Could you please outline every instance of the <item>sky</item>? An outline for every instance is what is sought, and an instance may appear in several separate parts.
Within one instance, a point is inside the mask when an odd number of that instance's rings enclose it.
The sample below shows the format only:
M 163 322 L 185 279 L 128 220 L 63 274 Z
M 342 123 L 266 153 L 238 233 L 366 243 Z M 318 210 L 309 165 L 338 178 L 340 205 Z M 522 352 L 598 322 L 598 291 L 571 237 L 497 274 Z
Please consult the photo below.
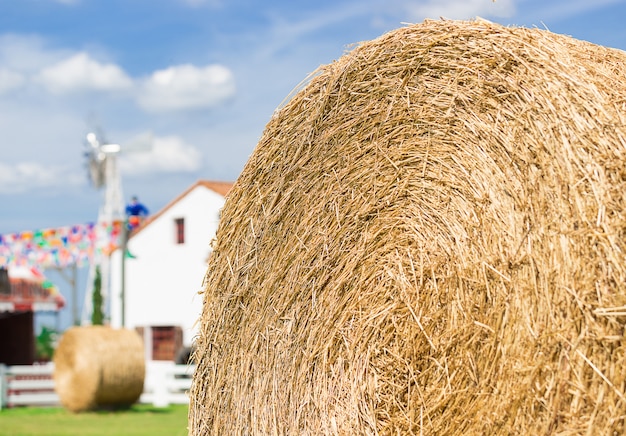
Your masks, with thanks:
M 0 234 L 95 222 L 104 194 L 90 183 L 85 158 L 87 132 L 97 131 L 102 142 L 120 144 L 119 164 L 125 201 L 135 194 L 155 213 L 199 179 L 235 181 L 254 149 L 274 111 L 313 70 L 344 55 L 355 43 L 372 39 L 409 23 L 418 23 L 427 18 L 468 19 L 480 17 L 506 25 L 542 28 L 605 46 L 626 50 L 626 0 L 315 0 L 59 0 L 0 0 Z

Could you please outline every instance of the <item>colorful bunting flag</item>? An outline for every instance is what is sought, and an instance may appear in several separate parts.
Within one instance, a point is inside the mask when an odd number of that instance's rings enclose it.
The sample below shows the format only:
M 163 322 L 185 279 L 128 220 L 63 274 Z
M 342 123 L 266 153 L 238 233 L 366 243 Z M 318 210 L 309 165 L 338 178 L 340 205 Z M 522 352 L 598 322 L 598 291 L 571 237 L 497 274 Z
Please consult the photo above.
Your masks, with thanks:
M 92 261 L 95 255 L 103 254 L 108 255 L 119 246 L 122 226 L 121 220 L 116 222 L 96 224 L 91 223 L 55 228 L 6 234 L 0 234 L 0 267 L 37 265 L 41 269 L 53 267 L 64 268 L 75 264 L 80 266 L 84 266 Z

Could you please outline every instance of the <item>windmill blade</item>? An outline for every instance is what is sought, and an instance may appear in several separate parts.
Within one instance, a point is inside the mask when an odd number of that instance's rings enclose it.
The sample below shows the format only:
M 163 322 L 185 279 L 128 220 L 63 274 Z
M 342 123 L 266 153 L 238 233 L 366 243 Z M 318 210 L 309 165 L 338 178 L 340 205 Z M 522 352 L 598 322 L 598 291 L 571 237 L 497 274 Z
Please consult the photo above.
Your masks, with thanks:
M 104 183 L 104 154 L 100 151 L 99 141 L 96 134 L 91 132 L 85 136 L 84 145 L 85 149 L 84 154 L 86 161 L 87 173 L 90 181 L 95 188 L 100 188 Z
M 95 188 L 99 188 L 103 186 L 105 182 L 105 177 L 103 161 L 99 161 L 96 159 L 90 159 L 88 162 L 88 168 L 90 179 Z
M 107 177 L 106 162 L 110 153 L 116 153 L 120 151 L 120 145 L 109 143 L 104 136 L 103 129 L 99 126 L 94 126 L 85 136 L 85 145 L 87 149 L 84 154 L 87 160 L 88 175 L 91 182 L 97 190 L 107 184 Z

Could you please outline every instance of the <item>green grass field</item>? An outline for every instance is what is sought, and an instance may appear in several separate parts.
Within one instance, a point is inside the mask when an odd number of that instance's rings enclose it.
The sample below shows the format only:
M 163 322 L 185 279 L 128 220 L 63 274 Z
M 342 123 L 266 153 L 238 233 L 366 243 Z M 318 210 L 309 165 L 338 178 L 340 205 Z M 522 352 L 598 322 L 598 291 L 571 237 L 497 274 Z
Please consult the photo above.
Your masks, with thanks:
M 99 411 L 74 414 L 62 408 L 20 408 L 0 410 L 0 435 L 5 436 L 133 436 L 187 436 L 187 405 L 175 405 L 165 408 L 155 408 L 149 405 L 136 405 L 129 409 L 120 411 Z

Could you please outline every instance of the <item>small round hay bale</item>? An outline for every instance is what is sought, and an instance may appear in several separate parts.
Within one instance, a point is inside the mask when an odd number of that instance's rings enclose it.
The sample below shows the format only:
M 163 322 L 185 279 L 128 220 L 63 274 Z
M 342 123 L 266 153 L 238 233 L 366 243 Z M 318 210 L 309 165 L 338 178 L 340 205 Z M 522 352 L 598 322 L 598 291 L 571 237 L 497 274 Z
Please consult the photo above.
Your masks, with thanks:
M 54 375 L 55 389 L 63 406 L 74 413 L 102 407 L 127 407 L 136 402 L 143 391 L 145 372 L 145 364 L 142 340 L 135 331 L 126 329 L 114 329 L 103 326 L 88 326 L 84 327 L 72 327 L 63 334 L 54 353 Z
M 190 434 L 263 434 L 296 435 L 625 434 L 626 394 L 626 53 L 538 29 L 512 28 L 482 21 L 425 21 L 365 42 L 333 63 L 325 66 L 274 115 L 226 201 L 207 272 L 190 407 Z

